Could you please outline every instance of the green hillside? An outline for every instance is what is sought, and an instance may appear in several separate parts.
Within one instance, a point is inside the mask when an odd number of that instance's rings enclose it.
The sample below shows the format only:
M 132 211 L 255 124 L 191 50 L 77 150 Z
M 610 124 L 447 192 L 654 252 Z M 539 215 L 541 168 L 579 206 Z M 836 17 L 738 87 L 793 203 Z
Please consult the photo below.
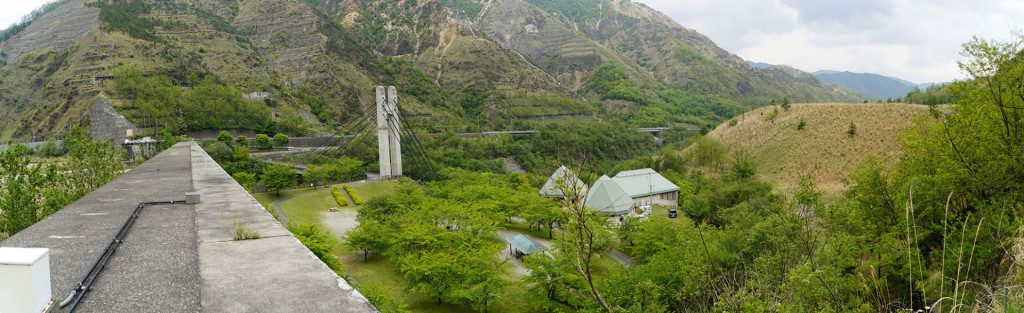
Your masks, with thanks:
M 670 126 L 681 123 L 710 127 L 746 110 L 786 97 L 798 101 L 846 101 L 855 99 L 808 76 L 767 69 L 754 69 L 699 34 L 644 6 L 622 0 L 554 1 L 497 1 L 449 0 L 409 2 L 335 0 L 309 1 L 290 0 L 220 1 L 66 0 L 37 12 L 29 22 L 4 31 L 0 48 L 0 139 L 56 136 L 67 133 L 72 126 L 89 124 L 88 110 L 98 97 L 105 97 L 136 126 L 158 125 L 173 132 L 226 129 L 245 129 L 260 132 L 282 132 L 298 135 L 339 131 L 372 104 L 372 85 L 398 85 L 405 111 L 417 116 L 415 123 L 433 131 L 470 131 L 533 128 L 537 117 L 564 116 L 594 116 L 596 121 L 611 118 L 634 126 Z

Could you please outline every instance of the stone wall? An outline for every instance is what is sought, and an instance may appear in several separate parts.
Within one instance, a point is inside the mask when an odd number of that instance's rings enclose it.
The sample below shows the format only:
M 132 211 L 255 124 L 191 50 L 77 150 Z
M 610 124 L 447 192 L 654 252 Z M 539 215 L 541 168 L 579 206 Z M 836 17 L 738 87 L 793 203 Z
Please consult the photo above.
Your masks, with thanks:
M 90 111 L 90 120 L 92 127 L 92 137 L 96 139 L 110 140 L 121 144 L 126 137 L 126 131 L 135 128 L 129 121 L 107 102 L 104 98 L 100 97 L 95 102 Z

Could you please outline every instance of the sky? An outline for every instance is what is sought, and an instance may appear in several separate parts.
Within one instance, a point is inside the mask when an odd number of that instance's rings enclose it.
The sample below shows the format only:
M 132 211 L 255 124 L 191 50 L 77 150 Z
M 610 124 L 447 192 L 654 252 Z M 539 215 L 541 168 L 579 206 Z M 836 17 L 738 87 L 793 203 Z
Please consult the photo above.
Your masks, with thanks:
M 986 0 L 972 1 L 950 0 L 635 0 L 668 15 L 682 25 L 707 35 L 720 46 L 746 60 L 791 66 L 804 71 L 831 70 L 874 73 L 905 79 L 917 83 L 944 82 L 964 77 L 956 63 L 964 59 L 960 54 L 961 45 L 974 37 L 1007 41 L 1024 26 L 1024 1 L 1010 0 Z M 5 28 L 50 0 L 4 0 L 0 12 L 0 27 Z
M 52 0 L 2 0 L 2 5 L 0 5 L 0 28 L 5 29 L 11 25 L 20 22 L 23 16 L 27 15 L 35 9 Z
M 668 15 L 680 24 L 706 35 L 723 48 L 749 61 L 788 65 L 804 71 L 833 70 L 874 73 L 901 78 L 916 83 L 944 82 L 965 77 L 956 64 L 966 59 L 960 55 L 963 44 L 975 36 L 986 39 L 1008 41 L 1024 27 L 1024 1 L 1010 0 L 961 1 L 957 0 L 634 0 Z

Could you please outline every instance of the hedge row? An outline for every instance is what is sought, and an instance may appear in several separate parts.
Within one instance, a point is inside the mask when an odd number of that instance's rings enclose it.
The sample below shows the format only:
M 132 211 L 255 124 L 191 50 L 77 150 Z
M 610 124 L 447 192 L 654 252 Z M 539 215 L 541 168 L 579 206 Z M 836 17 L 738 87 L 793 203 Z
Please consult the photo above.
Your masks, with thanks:
M 355 205 L 361 205 L 363 204 L 363 200 L 358 196 L 356 192 L 353 188 L 346 184 L 344 185 L 342 185 L 342 186 L 348 194 L 352 200 Z
M 348 201 L 347 201 L 342 193 L 338 188 L 337 186 L 334 186 L 331 191 L 331 193 L 334 198 L 339 205 L 343 207 L 348 205 Z

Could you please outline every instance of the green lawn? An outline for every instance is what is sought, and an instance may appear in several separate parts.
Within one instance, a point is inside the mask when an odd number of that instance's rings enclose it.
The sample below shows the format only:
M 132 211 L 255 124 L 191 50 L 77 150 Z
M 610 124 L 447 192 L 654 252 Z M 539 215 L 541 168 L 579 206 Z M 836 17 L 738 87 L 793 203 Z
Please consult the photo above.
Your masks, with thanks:
M 508 230 L 520 232 L 527 234 L 533 237 L 553 241 L 554 239 L 549 238 L 549 233 L 547 228 L 543 228 L 537 229 L 536 227 L 531 230 L 529 226 L 524 222 L 515 222 L 513 223 L 508 223 L 504 224 L 504 228 Z M 557 238 L 558 233 L 557 231 L 552 234 Z
M 262 205 L 266 208 L 272 210 L 272 204 L 276 201 L 289 196 L 315 191 L 320 189 L 302 188 L 294 189 L 281 191 L 280 196 L 275 192 L 259 193 L 255 193 L 251 195 Z
M 281 210 L 291 223 L 299 224 L 320 223 L 321 213 L 327 211 L 333 207 L 338 207 L 338 205 L 332 196 L 329 189 L 322 188 L 318 190 L 306 193 L 289 200 L 282 203 Z
M 398 184 L 397 181 L 392 181 L 384 181 L 369 183 L 361 185 L 350 185 L 357 193 L 357 195 L 365 201 L 369 200 L 376 197 L 392 193 Z M 339 188 L 341 188 L 339 183 Z
M 327 186 L 313 189 L 305 188 L 282 191 L 279 197 L 275 192 L 252 194 L 266 209 L 273 211 L 272 206 L 275 201 L 291 196 L 297 196 L 282 203 L 281 208 L 282 212 L 294 223 L 320 223 L 320 213 L 339 206 L 330 194 L 331 187 Z M 367 183 L 362 185 L 352 186 L 363 200 L 391 193 L 398 184 L 394 181 L 382 181 Z M 350 202 L 349 207 L 357 210 L 358 206 L 353 206 Z

